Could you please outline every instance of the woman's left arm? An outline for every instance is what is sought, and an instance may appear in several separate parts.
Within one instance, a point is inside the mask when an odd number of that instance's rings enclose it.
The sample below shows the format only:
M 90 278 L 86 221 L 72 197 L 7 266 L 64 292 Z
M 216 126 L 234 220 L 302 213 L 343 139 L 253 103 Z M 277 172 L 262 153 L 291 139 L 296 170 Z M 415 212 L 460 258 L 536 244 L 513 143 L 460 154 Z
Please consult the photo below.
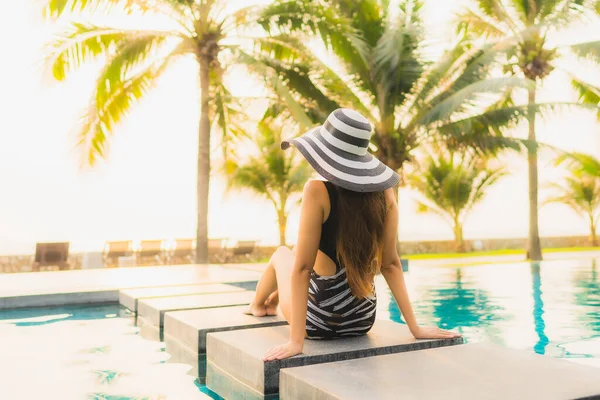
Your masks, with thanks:
M 398 227 L 398 210 L 395 195 L 390 189 L 386 193 L 388 208 L 385 225 L 384 244 L 382 257 L 381 272 L 385 279 L 398 305 L 408 327 L 415 338 L 420 339 L 447 338 L 460 337 L 460 334 L 433 327 L 422 327 L 418 325 L 414 313 L 408 294 L 404 278 L 404 275 L 396 247 Z

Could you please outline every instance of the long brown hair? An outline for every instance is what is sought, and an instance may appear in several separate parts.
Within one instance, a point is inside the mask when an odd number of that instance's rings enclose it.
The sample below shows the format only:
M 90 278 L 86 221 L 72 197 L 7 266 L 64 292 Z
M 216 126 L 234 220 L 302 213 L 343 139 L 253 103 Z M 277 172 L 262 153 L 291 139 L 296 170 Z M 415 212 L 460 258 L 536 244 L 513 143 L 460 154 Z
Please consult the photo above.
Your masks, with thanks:
M 383 247 L 386 212 L 386 200 L 384 192 L 361 193 L 348 190 L 336 186 L 338 197 L 339 217 L 336 249 L 339 263 L 346 268 L 348 283 L 353 294 L 358 298 L 364 298 L 373 294 L 373 280 L 380 267 Z

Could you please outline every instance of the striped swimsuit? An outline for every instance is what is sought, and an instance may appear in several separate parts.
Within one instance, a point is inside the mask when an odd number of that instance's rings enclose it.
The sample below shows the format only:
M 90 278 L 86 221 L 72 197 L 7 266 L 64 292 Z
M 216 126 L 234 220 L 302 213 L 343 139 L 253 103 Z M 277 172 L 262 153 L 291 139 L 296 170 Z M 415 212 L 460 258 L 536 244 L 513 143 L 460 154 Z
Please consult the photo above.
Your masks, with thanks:
M 328 218 L 323 225 L 319 250 L 332 259 L 336 265 L 336 273 L 331 276 L 319 276 L 313 271 L 310 278 L 306 327 L 307 336 L 311 339 L 331 339 L 346 336 L 357 336 L 366 334 L 371 328 L 374 323 L 376 314 L 376 298 L 375 293 L 365 299 L 358 299 L 352 293 L 347 281 L 346 270 L 337 260 L 336 246 L 337 226 L 339 218 L 337 203 L 337 194 L 335 186 L 329 182 L 324 182 L 329 195 L 331 211 Z

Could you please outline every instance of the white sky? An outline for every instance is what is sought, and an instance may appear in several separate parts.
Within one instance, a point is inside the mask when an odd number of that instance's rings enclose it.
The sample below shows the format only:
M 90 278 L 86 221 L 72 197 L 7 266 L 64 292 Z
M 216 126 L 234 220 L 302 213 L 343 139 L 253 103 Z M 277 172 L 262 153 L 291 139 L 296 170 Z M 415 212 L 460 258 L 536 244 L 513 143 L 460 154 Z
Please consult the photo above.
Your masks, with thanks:
M 199 112 L 197 70 L 194 60 L 183 60 L 167 73 L 156 88 L 118 128 L 108 161 L 89 171 L 79 171 L 73 136 L 78 116 L 87 103 L 98 66 L 90 65 L 61 85 L 43 81 L 41 71 L 42 47 L 53 29 L 53 25 L 41 21 L 39 9 L 32 0 L 22 0 L 0 5 L 0 255 L 32 252 L 36 241 L 70 240 L 73 250 L 100 250 L 105 240 L 194 237 L 196 221 L 195 179 L 196 169 L 197 125 Z M 490 190 L 487 198 L 472 214 L 465 226 L 465 237 L 525 237 L 527 233 L 527 184 L 524 158 L 510 157 L 509 164 L 512 175 Z M 225 194 L 222 178 L 217 175 L 211 180 L 210 235 L 214 237 L 246 238 L 261 239 L 263 244 L 275 244 L 278 239 L 276 217 L 269 203 L 246 192 Z M 600 156 L 599 125 L 591 113 L 573 111 L 539 124 L 538 135 L 541 140 L 566 149 L 584 151 Z M 451 230 L 435 216 L 416 215 L 412 192 L 404 189 L 401 199 L 401 239 L 406 240 L 451 239 Z M 540 217 L 541 235 L 587 234 L 587 223 L 561 204 L 541 208 Z M 461 3 L 428 0 L 426 12 L 427 24 L 439 38 L 449 37 L 448 22 Z M 574 99 L 565 76 L 557 74 L 547 81 L 541 93 L 542 100 Z M 247 78 L 234 73 L 232 86 L 238 94 L 254 93 L 256 88 Z M 540 162 L 540 185 L 559 177 L 559 171 L 552 168 L 550 158 Z M 588 27 L 560 39 L 579 38 L 599 39 L 599 33 Z M 295 241 L 297 212 L 290 217 L 288 241 Z M 524 135 L 527 129 L 524 124 L 517 132 Z M 588 68 L 586 76 L 599 76 Z M 541 200 L 548 194 L 541 190 Z

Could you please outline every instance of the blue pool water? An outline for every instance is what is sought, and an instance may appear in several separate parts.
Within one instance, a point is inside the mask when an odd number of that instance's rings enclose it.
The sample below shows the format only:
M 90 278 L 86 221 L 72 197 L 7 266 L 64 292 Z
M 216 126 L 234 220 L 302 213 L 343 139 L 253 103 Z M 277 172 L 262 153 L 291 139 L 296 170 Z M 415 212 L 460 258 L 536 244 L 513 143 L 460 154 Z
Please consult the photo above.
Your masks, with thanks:
M 204 398 L 206 389 L 187 374 L 190 366 L 170 362 L 163 344 L 146 340 L 140 336 L 130 312 L 116 305 L 91 307 L 70 307 L 0 311 L 0 379 L 1 397 L 8 399 L 92 399 L 96 400 L 169 399 L 182 400 Z M 412 268 L 405 276 L 417 318 L 422 323 L 459 331 L 471 342 L 485 341 L 585 364 L 600 368 L 600 268 L 591 261 L 571 261 L 567 262 L 545 262 L 542 267 L 526 264 L 515 264 L 454 268 Z M 378 317 L 401 322 L 401 315 L 382 278 L 378 276 Z

